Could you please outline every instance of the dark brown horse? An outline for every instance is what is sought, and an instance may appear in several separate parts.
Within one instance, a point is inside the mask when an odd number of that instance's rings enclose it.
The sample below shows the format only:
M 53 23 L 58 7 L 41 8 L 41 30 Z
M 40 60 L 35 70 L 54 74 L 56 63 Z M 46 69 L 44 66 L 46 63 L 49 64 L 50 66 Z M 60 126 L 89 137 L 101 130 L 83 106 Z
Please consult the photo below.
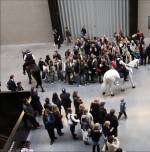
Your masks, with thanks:
M 30 81 L 32 81 L 32 77 L 36 80 L 37 84 L 36 87 L 37 89 L 39 85 L 40 86 L 43 93 L 44 91 L 44 90 L 42 86 L 42 79 L 40 74 L 40 70 L 36 64 L 35 62 L 28 64 L 25 65 L 25 64 L 22 66 L 26 65 L 25 66 L 25 69 L 28 75 L 29 79 L 29 84 L 33 83 Z M 27 50 L 22 52 L 23 57 L 24 59 L 24 57 L 27 52 Z
M 32 77 L 31 79 L 31 76 L 35 79 L 37 83 L 36 87 L 37 89 L 40 85 L 41 89 L 41 91 L 44 92 L 44 90 L 42 84 L 42 79 L 40 73 L 40 71 L 37 65 L 35 64 L 29 64 L 31 65 L 27 65 L 26 68 L 26 72 L 27 72 L 29 77 L 29 81 L 31 81 Z

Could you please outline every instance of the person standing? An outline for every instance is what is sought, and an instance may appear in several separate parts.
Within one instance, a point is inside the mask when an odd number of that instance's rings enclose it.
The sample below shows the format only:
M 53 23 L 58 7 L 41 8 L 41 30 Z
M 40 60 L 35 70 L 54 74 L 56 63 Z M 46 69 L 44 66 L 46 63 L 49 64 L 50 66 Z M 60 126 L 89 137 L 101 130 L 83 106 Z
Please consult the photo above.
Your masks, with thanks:
M 92 139 L 93 145 L 93 152 L 95 152 L 95 148 L 97 147 L 97 152 L 100 152 L 100 139 L 102 135 L 102 129 L 100 128 L 100 124 L 99 123 L 95 123 L 94 126 L 94 128 L 92 130 L 90 135 Z
M 109 136 L 102 150 L 103 152 L 107 152 L 105 151 L 110 152 L 116 152 L 120 145 L 120 143 L 118 139 L 118 138 L 111 136 Z
M 31 102 L 30 103 L 33 109 L 36 113 L 37 114 L 40 116 L 42 115 L 43 108 L 41 103 L 40 100 L 40 96 L 39 98 L 38 93 L 33 93 L 35 94 L 31 93 L 32 94 L 31 97 Z M 32 87 L 31 91 L 33 89 Z M 35 90 L 35 92 L 36 92 L 36 91 Z
M 43 107 L 46 109 L 52 110 L 52 104 L 49 99 L 50 98 L 45 98 L 45 102 Z
M 78 117 L 79 112 L 79 108 L 80 104 L 82 104 L 83 103 L 79 96 L 77 91 L 74 91 L 72 95 L 74 105 L 75 109 L 75 113 L 76 113 Z
M 28 121 L 30 121 L 30 122 L 36 130 L 36 128 L 40 128 L 43 126 L 41 125 L 37 122 L 37 121 L 35 117 L 35 112 L 32 107 L 30 103 L 25 99 L 24 101 L 23 99 L 23 103 L 22 107 L 24 111 L 25 115 L 24 113 L 24 124 L 26 128 L 26 129 L 30 129 L 28 125 Z
M 53 32 L 53 33 L 55 45 L 58 45 L 58 50 L 61 46 L 61 37 L 59 33 L 55 28 Z
M 111 136 L 111 130 L 110 125 L 110 121 L 105 121 L 103 125 L 103 133 L 106 140 L 109 136 Z
M 65 27 L 65 32 L 67 44 L 71 43 L 71 31 L 67 28 L 69 27 Z
M 61 106 L 62 104 L 59 98 L 57 93 L 55 91 L 52 96 L 52 100 L 53 104 L 57 105 L 58 108 L 61 115 Z
M 11 75 L 9 81 L 7 82 L 7 86 L 8 90 L 9 90 L 13 92 L 17 90 L 17 86 L 14 79 L 14 75 Z
M 38 66 L 41 72 L 43 72 L 43 68 L 44 62 L 42 59 L 43 58 L 40 58 L 38 64 Z
M 57 137 L 55 137 L 54 129 L 55 125 L 55 118 L 54 114 L 51 109 L 45 109 L 43 117 L 43 121 L 45 128 L 47 131 L 49 135 L 51 141 L 50 144 L 51 146 L 54 142 L 56 138 L 57 140 Z
M 75 134 L 75 126 L 78 125 L 76 124 L 80 122 L 79 118 L 78 120 L 76 114 L 73 114 L 71 108 L 68 108 L 68 116 L 67 114 L 68 124 L 69 124 L 71 133 L 74 140 L 75 140 L 79 139 L 77 138 L 77 134 Z
M 58 108 L 57 105 L 53 105 L 52 109 L 55 117 L 55 127 L 57 130 L 58 135 L 61 136 L 65 133 L 62 132 L 63 126 L 62 117 L 61 113 L 60 113 Z
M 24 90 L 22 86 L 21 82 L 17 82 L 17 89 L 15 90 L 19 91 L 23 91 Z
M 109 114 L 107 116 L 106 120 L 110 121 L 110 128 L 112 128 L 112 136 L 113 134 L 116 138 L 118 135 L 118 127 L 119 125 L 117 116 L 115 114 L 115 109 L 111 109 Z
M 81 30 L 81 35 L 84 37 L 86 34 L 86 30 L 84 26 L 83 26 Z
M 122 115 L 123 113 L 126 119 L 127 118 L 126 109 L 126 103 L 123 98 L 122 100 L 121 98 L 120 105 L 120 111 L 118 117 L 118 121 Z
M 66 92 L 66 91 L 63 87 L 62 91 L 61 95 L 60 93 L 61 102 L 64 108 L 66 114 L 67 116 L 67 112 L 68 108 L 71 108 L 71 102 L 72 102 L 70 98 L 70 93 Z

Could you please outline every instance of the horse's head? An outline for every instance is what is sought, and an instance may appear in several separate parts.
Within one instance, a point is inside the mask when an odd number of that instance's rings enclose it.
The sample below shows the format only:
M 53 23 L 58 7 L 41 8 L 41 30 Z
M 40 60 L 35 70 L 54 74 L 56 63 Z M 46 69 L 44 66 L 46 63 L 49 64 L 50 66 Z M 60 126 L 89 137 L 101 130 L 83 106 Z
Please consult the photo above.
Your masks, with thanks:
M 137 68 L 137 70 L 140 62 L 140 60 L 139 59 L 135 59 L 133 60 L 127 64 L 127 66 L 133 68 Z

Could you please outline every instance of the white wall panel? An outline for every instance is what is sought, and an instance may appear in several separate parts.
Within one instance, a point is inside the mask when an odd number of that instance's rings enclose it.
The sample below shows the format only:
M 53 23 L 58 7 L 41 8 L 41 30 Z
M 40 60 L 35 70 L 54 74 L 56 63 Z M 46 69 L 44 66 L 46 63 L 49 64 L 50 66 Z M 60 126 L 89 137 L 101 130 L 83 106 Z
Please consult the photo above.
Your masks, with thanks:
M 70 27 L 73 37 L 79 37 L 82 26 L 83 26 L 87 29 L 87 33 L 90 37 L 97 36 L 101 36 L 105 34 L 106 35 L 112 37 L 114 32 L 118 32 L 121 28 L 125 34 L 128 34 L 129 23 L 128 18 L 128 0 L 58 0 L 59 4 L 60 16 L 62 17 L 61 22 L 63 28 L 66 26 Z
M 150 29 L 148 29 L 148 16 L 150 16 L 150 0 L 138 0 L 138 11 L 139 9 L 138 16 L 138 27 L 140 31 L 144 33 L 145 37 L 150 37 Z

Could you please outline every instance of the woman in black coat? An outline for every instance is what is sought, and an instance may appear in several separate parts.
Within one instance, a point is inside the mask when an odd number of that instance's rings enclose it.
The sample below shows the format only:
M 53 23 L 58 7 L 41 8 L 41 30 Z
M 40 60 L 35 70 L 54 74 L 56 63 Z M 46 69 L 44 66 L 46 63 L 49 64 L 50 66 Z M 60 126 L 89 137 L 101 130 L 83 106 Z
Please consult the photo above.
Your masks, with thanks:
M 42 105 L 40 101 L 40 97 L 38 95 L 37 91 L 33 86 L 31 89 L 31 103 L 30 103 L 32 107 L 34 110 L 34 111 L 38 112 L 39 115 L 42 115 L 42 111 L 43 109 Z
M 55 92 L 54 94 L 53 92 L 52 101 L 55 105 L 57 105 L 58 108 L 61 115 L 61 100 L 59 98 L 57 93 Z
M 91 132 L 89 136 L 92 138 L 93 148 L 93 152 L 95 152 L 95 148 L 97 147 L 97 152 L 100 152 L 100 140 L 102 135 L 102 131 L 100 127 L 100 124 L 99 123 L 95 123 L 94 126 L 94 127 Z
M 79 108 L 80 104 L 82 104 L 83 103 L 80 98 L 77 91 L 74 91 L 72 96 L 74 104 L 75 110 L 76 115 L 77 113 L 77 118 L 79 113 Z
M 63 128 L 62 117 L 62 116 L 59 111 L 57 106 L 55 105 L 52 107 L 55 119 L 55 127 L 57 130 L 58 135 L 61 136 L 64 134 L 61 130 Z
M 106 138 L 107 138 L 112 135 L 110 125 L 110 121 L 105 121 L 103 127 L 103 133 L 105 137 Z
M 90 110 L 91 115 L 92 114 L 94 121 L 94 123 L 100 123 L 100 104 L 99 100 L 93 100 L 95 101 L 91 103 Z
M 57 140 L 57 137 L 55 137 L 54 126 L 55 128 L 55 117 L 53 112 L 49 110 L 48 112 L 47 108 L 44 112 L 43 117 L 43 122 L 46 130 L 47 130 L 49 137 L 51 141 L 50 144 L 52 145 L 54 142 L 56 138 Z

